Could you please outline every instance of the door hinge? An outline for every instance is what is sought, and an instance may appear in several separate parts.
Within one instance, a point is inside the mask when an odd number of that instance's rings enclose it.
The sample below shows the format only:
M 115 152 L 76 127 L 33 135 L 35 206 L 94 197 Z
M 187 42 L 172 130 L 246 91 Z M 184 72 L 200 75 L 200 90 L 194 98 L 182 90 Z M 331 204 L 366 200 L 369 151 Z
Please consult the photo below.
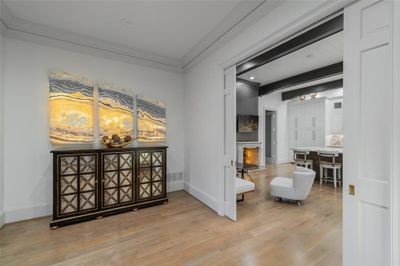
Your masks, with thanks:
M 349 186 L 349 195 L 353 195 L 354 197 L 355 193 L 355 186 L 351 184 Z

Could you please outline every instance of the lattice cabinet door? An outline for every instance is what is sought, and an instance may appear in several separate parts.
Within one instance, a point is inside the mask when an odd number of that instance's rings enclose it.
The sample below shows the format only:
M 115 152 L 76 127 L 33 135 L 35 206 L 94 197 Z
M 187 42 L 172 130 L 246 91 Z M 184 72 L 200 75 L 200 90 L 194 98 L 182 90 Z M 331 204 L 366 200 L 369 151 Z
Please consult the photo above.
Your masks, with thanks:
M 57 216 L 71 216 L 94 211 L 98 209 L 98 204 L 97 173 L 97 154 L 75 154 L 71 155 L 62 155 L 58 156 L 57 179 Z
M 103 166 L 102 173 L 103 171 L 102 190 L 102 207 L 108 207 L 127 204 L 135 202 L 135 162 L 135 152 L 124 152 L 122 153 L 106 153 L 102 154 L 103 160 Z
M 162 151 L 140 151 L 139 156 L 138 183 L 138 200 L 141 201 L 159 197 L 165 196 L 166 191 L 165 172 L 165 153 Z

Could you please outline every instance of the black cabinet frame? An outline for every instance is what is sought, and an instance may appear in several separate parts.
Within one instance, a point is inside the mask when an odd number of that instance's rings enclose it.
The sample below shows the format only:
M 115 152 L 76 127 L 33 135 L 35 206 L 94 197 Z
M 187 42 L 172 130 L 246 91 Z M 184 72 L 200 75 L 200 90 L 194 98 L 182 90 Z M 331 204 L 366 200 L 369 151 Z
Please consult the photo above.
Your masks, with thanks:
M 167 166 L 167 146 L 136 146 L 132 147 L 109 149 L 98 149 L 94 148 L 80 149 L 69 148 L 56 150 L 52 151 L 53 157 L 53 218 L 50 224 L 51 228 L 75 223 L 128 211 L 136 210 L 140 208 L 148 207 L 161 204 L 168 202 L 167 193 L 167 176 L 166 172 Z M 111 170 L 117 174 L 117 203 L 110 205 L 104 205 L 105 198 L 104 195 L 104 155 L 117 154 L 117 169 Z M 148 183 L 150 187 L 150 196 L 145 198 L 140 198 L 140 185 L 142 184 L 139 177 L 141 168 L 145 168 L 140 163 L 140 157 L 141 153 L 146 153 L 150 154 L 150 163 L 148 167 L 150 172 L 150 179 Z M 125 202 L 121 202 L 120 193 L 121 187 L 129 187 L 129 185 L 121 185 L 121 171 L 132 170 L 131 193 L 132 200 Z M 94 189 L 90 190 L 81 191 L 81 176 L 93 174 L 95 179 L 94 184 Z M 94 156 L 94 171 L 81 173 L 81 162 L 85 156 Z M 89 205 L 94 207 L 81 210 L 81 200 L 84 193 L 86 194 L 95 193 L 94 203 L 89 201 Z M 132 166 L 128 169 L 121 169 L 120 158 L 121 154 L 132 154 Z M 161 163 L 153 166 L 155 154 L 161 154 Z M 157 174 L 159 180 L 153 181 L 153 168 L 161 169 Z M 76 200 L 69 204 L 64 197 L 72 195 L 76 196 Z M 156 191 L 160 195 L 153 196 L 153 183 L 161 184 Z M 61 193 L 62 185 L 72 189 L 72 193 Z M 76 158 L 76 162 L 71 160 L 65 158 Z M 66 173 L 62 173 L 62 168 L 67 169 Z M 64 210 L 61 209 L 63 203 L 66 204 Z M 72 183 L 65 182 L 69 177 Z M 90 161 L 89 168 L 93 166 Z M 87 201 L 87 196 L 82 198 Z M 73 178 L 76 177 L 76 184 Z M 93 182 L 88 185 L 92 186 Z M 85 178 L 84 181 L 88 182 Z

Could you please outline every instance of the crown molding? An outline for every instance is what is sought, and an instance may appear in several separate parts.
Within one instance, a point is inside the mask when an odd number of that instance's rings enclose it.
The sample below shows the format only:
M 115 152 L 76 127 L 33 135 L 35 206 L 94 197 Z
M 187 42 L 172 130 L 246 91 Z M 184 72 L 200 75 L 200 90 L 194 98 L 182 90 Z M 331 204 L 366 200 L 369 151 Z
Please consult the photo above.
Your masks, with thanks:
M 255 20 L 258 17 L 254 16 L 255 11 L 265 5 L 266 3 L 271 4 L 276 1 L 258 0 L 256 1 L 244 1 L 240 3 L 210 32 L 198 43 L 183 57 L 183 67 L 188 68 L 196 63 L 196 61 L 199 61 L 211 52 L 224 44 L 233 36 L 238 34 L 238 29 L 235 29 L 241 24 L 246 25 L 242 24 L 251 17 Z M 247 26 L 250 26 L 249 22 Z
M 266 0 L 264 1 L 259 1 L 257 6 L 253 4 L 253 9 L 250 10 L 250 6 L 247 6 L 248 12 L 246 15 L 241 17 L 241 19 L 236 21 L 236 23 L 232 24 L 231 27 L 220 35 L 217 40 L 212 43 L 203 50 L 199 50 L 196 56 L 184 58 L 184 63 L 183 67 L 186 72 L 188 70 L 200 62 L 206 57 L 213 52 L 219 49 L 239 35 L 258 21 L 267 15 L 280 5 L 282 5 L 285 0 L 280 1 L 270 0 Z M 246 3 L 242 3 L 243 6 Z
M 196 64 L 212 52 L 221 47 L 263 16 L 275 6 L 279 4 L 279 1 L 260 0 L 240 2 L 220 23 L 185 55 L 182 59 L 163 56 L 119 44 L 82 35 L 27 21 L 20 18 L 16 17 L 2 0 L 0 0 L 0 27 L 4 36 L 10 38 L 37 43 L 68 50 L 107 58 L 145 66 L 159 68 L 170 71 L 179 72 L 183 72 Z
M 2 30 L 5 37 L 38 43 L 73 51 L 92 55 L 105 57 L 111 59 L 152 67 L 178 72 L 183 72 L 181 60 L 151 53 L 141 50 L 107 41 L 94 38 L 79 34 L 74 33 L 27 21 L 14 16 L 11 11 L 4 2 L 0 0 L 0 21 Z

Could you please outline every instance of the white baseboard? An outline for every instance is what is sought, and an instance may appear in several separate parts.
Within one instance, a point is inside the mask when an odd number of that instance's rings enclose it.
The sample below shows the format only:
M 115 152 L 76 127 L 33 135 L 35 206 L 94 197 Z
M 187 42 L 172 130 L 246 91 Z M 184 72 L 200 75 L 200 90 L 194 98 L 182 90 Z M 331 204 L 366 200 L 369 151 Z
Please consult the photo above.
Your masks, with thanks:
M 19 209 L 6 211 L 5 214 L 5 222 L 8 223 L 25 220 L 35 218 L 51 215 L 52 211 L 52 204 L 47 204 L 49 205 L 35 206 L 35 207 Z
M 177 181 L 171 182 L 172 181 L 167 182 L 167 192 L 171 192 L 175 191 L 184 190 L 184 184 L 183 180 L 179 180 L 181 181 Z
M 6 223 L 8 223 L 20 221 L 35 218 L 51 215 L 52 213 L 52 203 L 47 205 L 39 206 L 28 208 L 19 209 L 6 211 L 0 214 L 0 227 Z M 176 191 L 184 189 L 184 181 L 176 181 L 174 182 L 167 182 L 167 191 L 170 192 Z
M 1 212 L 0 215 L 0 230 L 5 224 L 5 212 Z
M 194 197 L 201 201 L 203 203 L 216 212 L 218 212 L 218 201 L 206 193 L 197 188 L 190 184 L 186 182 L 184 182 L 184 190 Z

